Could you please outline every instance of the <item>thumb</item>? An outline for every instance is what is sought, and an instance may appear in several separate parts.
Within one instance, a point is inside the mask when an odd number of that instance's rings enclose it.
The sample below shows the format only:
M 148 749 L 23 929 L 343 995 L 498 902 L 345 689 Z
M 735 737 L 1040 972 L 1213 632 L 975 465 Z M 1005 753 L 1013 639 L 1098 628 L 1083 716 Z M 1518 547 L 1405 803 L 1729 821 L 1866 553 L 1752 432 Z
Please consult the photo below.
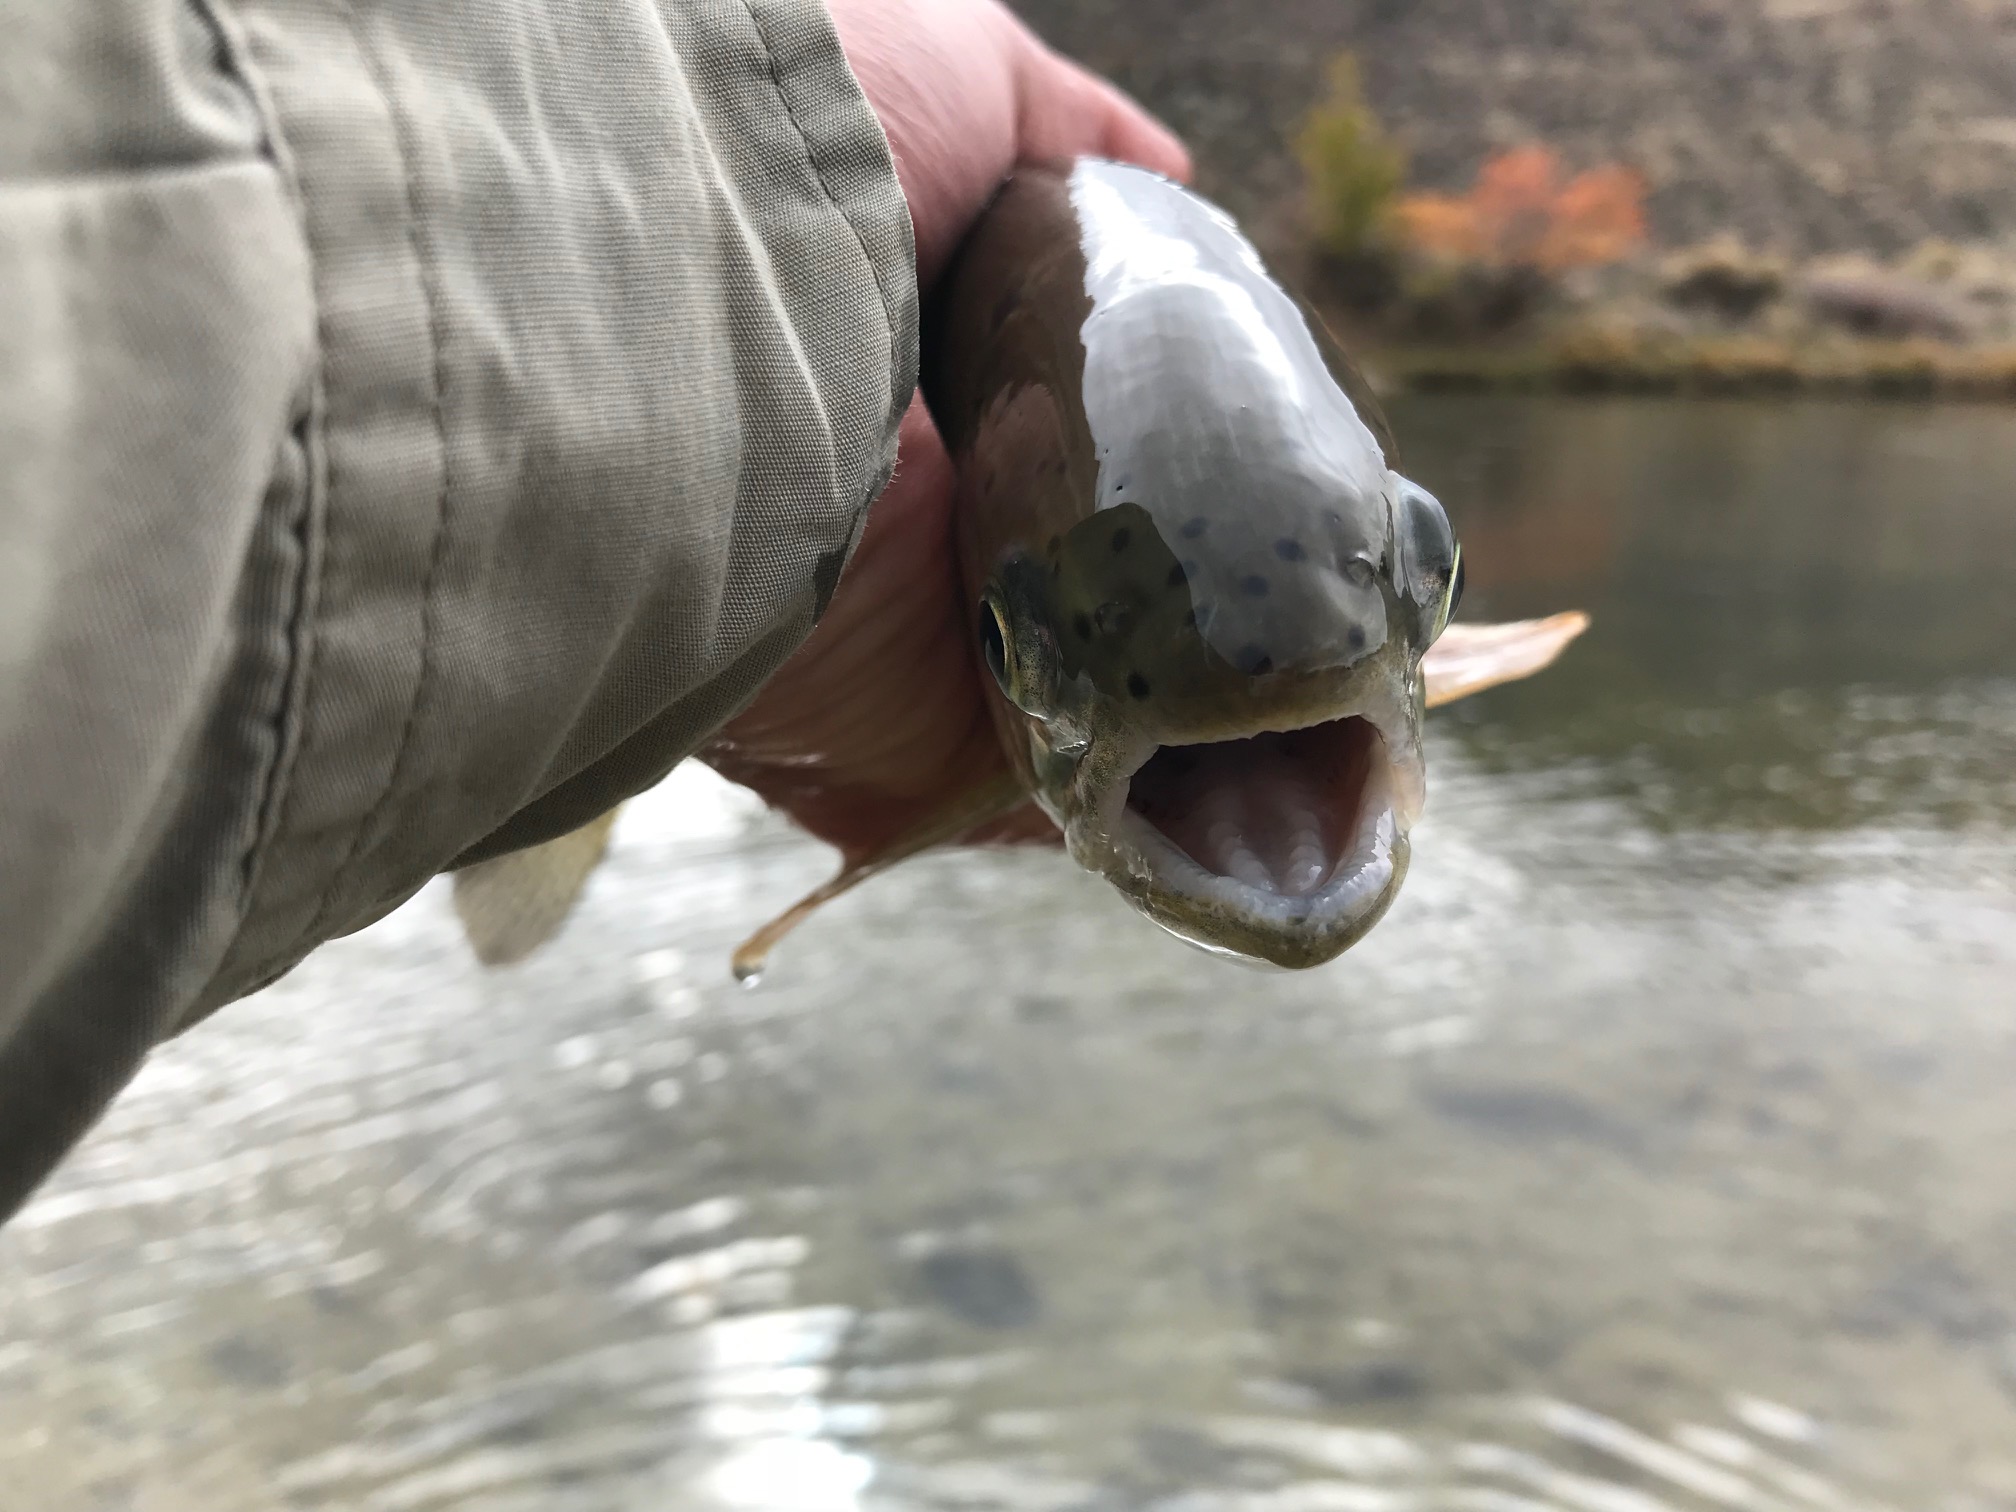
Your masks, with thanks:
M 1018 162 L 1054 162 L 1088 154 L 1133 163 L 1187 183 L 1193 171 L 1190 156 L 1178 137 L 1121 90 L 1058 55 L 1025 31 L 1016 70 Z

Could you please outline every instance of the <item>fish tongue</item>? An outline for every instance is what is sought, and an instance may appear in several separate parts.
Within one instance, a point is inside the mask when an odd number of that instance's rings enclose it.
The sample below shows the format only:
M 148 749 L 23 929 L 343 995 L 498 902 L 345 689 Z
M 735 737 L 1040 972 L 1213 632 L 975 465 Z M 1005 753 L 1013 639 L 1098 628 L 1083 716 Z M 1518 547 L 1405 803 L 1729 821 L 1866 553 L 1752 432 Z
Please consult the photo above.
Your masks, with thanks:
M 1134 778 L 1129 804 L 1202 867 L 1262 891 L 1285 895 L 1308 895 L 1333 877 L 1353 829 L 1365 782 L 1364 742 L 1342 727 L 1358 721 L 1344 721 L 1332 726 L 1207 745 L 1165 748 Z

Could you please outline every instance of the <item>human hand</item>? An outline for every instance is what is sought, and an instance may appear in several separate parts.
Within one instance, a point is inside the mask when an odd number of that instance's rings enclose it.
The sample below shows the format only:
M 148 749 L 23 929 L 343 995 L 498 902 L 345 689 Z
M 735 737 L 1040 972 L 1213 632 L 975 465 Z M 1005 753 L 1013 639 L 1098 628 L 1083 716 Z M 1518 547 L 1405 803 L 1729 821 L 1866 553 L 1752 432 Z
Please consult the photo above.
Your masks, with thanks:
M 904 417 L 897 474 L 873 506 L 861 541 L 817 630 L 748 707 L 701 752 L 703 759 L 853 858 L 868 855 L 964 793 L 1005 771 L 970 642 L 972 607 L 964 601 L 952 529 L 954 469 L 920 396 Z M 1091 154 L 1126 160 L 1187 180 L 1191 166 L 1181 143 L 1117 90 L 1048 50 L 995 0 L 831 0 L 832 16 L 851 65 L 888 138 L 915 228 L 920 292 L 927 294 L 974 219 L 1014 166 Z M 1006 840 L 1055 837 L 1047 820 L 1031 808 L 970 838 Z
M 829 0 L 829 8 L 848 61 L 886 134 L 914 224 L 920 290 L 928 294 L 967 229 L 1010 171 L 1019 164 L 1063 160 L 1086 154 L 1133 162 L 1187 182 L 1191 162 L 1180 141 L 1116 88 L 1049 50 L 997 0 Z

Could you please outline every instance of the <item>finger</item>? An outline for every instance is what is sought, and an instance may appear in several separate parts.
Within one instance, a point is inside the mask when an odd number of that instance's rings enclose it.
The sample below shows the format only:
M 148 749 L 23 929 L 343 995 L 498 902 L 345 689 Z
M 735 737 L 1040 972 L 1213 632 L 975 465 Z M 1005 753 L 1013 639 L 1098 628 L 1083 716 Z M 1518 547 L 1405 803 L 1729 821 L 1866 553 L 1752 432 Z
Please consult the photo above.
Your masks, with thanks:
M 899 431 L 899 460 L 890 482 L 872 503 L 859 542 L 841 575 L 825 612 L 808 639 L 776 675 L 781 680 L 807 675 L 808 666 L 831 669 L 831 658 L 847 658 L 859 643 L 863 628 L 914 618 L 929 597 L 906 593 L 891 614 L 890 585 L 922 585 L 947 575 L 953 562 L 950 504 L 953 485 L 952 465 L 921 396 L 914 394 Z
M 1018 69 L 1018 160 L 1025 162 L 1051 162 L 1088 154 L 1130 162 L 1187 183 L 1193 170 L 1189 154 L 1177 136 L 1118 88 L 1052 52 L 1032 35 L 1028 35 Z
M 901 425 L 898 467 L 890 483 L 873 503 L 857 549 L 841 577 L 824 618 L 796 657 L 778 674 L 795 673 L 832 689 L 906 645 L 923 646 L 942 638 L 957 618 L 957 559 L 950 526 L 954 479 L 951 461 L 920 397 L 914 397 Z
M 1105 121 L 1105 138 L 1098 150 L 1101 156 L 1145 167 L 1183 183 L 1190 183 L 1194 170 L 1190 154 L 1177 135 L 1115 85 L 1093 77 L 1088 82 L 1101 98 Z
M 884 540 L 895 535 L 924 536 L 930 527 L 920 528 L 920 516 L 934 513 L 942 517 L 936 522 L 949 540 L 949 501 L 954 481 L 951 461 L 921 391 L 914 392 L 900 424 L 898 462 L 890 482 L 871 506 L 856 557 L 880 549 Z

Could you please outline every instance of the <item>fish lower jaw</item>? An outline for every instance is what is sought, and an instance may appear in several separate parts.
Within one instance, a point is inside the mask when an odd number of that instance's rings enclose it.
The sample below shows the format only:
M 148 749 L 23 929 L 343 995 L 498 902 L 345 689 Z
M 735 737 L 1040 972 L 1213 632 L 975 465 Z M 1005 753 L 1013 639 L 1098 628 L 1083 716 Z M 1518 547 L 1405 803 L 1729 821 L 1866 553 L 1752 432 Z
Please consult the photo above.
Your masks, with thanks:
M 1392 777 L 1381 772 L 1368 784 L 1345 852 L 1327 864 L 1290 845 L 1284 868 L 1272 869 L 1234 839 L 1217 851 L 1223 871 L 1206 867 L 1140 814 L 1125 810 L 1118 825 L 1108 878 L 1143 912 L 1172 933 L 1211 952 L 1291 968 L 1325 964 L 1369 932 L 1390 905 L 1406 872 L 1409 854 L 1405 806 L 1397 806 Z

